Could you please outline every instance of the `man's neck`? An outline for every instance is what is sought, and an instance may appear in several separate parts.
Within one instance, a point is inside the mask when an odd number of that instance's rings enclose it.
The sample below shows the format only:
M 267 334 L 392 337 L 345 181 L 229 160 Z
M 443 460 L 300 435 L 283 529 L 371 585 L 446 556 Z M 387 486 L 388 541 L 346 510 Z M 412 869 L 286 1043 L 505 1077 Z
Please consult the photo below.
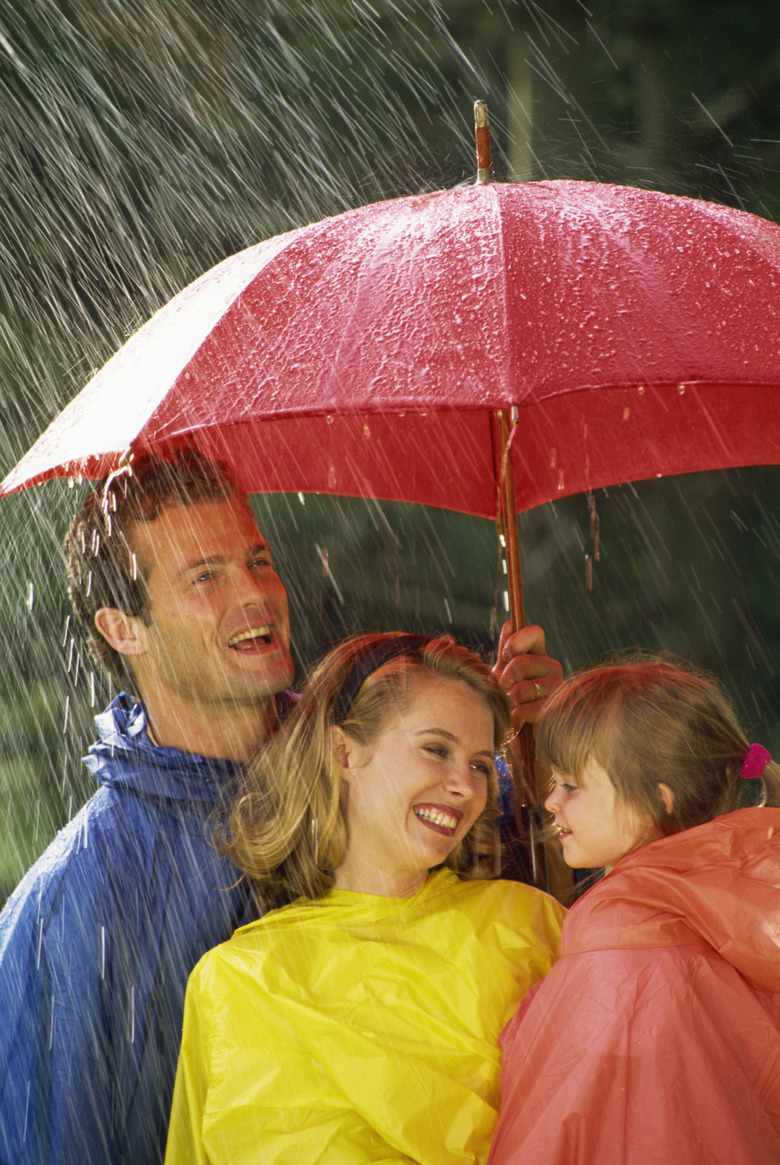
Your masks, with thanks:
M 264 703 L 248 705 L 228 704 L 215 705 L 207 709 L 200 706 L 192 706 L 183 701 L 162 703 L 144 699 L 147 719 L 147 733 L 154 744 L 208 757 L 242 763 L 248 762 L 278 726 L 275 698 L 270 696 Z

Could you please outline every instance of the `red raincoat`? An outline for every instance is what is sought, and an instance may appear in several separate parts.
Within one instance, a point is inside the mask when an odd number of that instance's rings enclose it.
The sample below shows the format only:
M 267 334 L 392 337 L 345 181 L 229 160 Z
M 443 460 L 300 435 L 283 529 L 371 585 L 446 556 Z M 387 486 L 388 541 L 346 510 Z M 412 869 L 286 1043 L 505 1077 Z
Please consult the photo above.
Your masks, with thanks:
M 488 1165 L 777 1165 L 780 1160 L 780 809 L 742 809 L 648 845 L 628 855 L 571 909 L 562 928 L 561 957 L 546 978 L 531 990 L 502 1034 L 501 1114 Z

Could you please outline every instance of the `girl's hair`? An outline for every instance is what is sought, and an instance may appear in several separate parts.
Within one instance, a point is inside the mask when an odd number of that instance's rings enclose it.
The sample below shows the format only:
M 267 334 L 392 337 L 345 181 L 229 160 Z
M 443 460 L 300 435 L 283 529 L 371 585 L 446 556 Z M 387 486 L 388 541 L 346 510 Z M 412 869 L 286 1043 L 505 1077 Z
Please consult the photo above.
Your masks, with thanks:
M 780 764 L 768 762 L 760 779 L 743 779 L 739 773 L 749 746 L 728 699 L 712 679 L 688 666 L 655 656 L 606 663 L 571 677 L 552 694 L 540 718 L 537 730 L 537 754 L 539 762 L 578 779 L 589 756 L 595 759 L 606 772 L 622 799 L 645 814 L 663 836 L 687 829 L 747 804 L 780 805 Z M 656 789 L 661 781 L 674 792 L 673 812 L 668 815 Z
M 493 717 L 495 749 L 500 750 L 510 723 L 510 704 L 483 661 L 448 637 L 425 639 L 387 633 L 357 636 L 338 645 L 314 668 L 303 694 L 284 725 L 247 768 L 243 786 L 233 806 L 225 830 L 217 834 L 217 845 L 257 884 L 265 903 L 272 906 L 299 896 L 318 898 L 333 882 L 333 874 L 344 859 L 347 844 L 346 799 L 332 751 L 332 728 L 336 723 L 359 744 L 370 744 L 396 714 L 402 713 L 417 694 L 419 681 L 429 679 L 458 680 L 483 698 Z M 490 824 L 498 815 L 497 777 L 491 766 L 487 804 L 474 826 L 444 864 L 475 877 L 494 873 L 486 860 L 496 852 L 495 828 Z M 374 670 L 369 670 L 372 660 L 380 661 Z

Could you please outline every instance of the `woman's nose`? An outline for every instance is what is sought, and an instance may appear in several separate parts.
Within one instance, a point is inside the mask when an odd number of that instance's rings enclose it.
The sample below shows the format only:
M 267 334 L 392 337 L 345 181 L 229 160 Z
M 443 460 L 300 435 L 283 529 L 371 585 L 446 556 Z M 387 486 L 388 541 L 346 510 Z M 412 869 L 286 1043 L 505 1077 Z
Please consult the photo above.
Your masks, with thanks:
M 470 765 L 453 765 L 447 780 L 446 785 L 449 791 L 465 799 L 469 799 L 473 797 L 476 790 L 476 778 Z

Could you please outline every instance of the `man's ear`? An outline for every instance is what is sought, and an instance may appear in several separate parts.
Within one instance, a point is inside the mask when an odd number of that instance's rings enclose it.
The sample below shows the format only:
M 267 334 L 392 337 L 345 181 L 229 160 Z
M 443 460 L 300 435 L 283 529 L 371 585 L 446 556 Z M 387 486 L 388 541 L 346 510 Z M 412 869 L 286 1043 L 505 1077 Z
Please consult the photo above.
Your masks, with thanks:
M 94 621 L 97 630 L 116 651 L 129 656 L 139 656 L 145 654 L 148 649 L 146 626 L 139 617 L 130 615 L 116 608 L 110 607 L 102 607 L 95 614 Z
M 674 805 L 675 799 L 673 790 L 666 783 L 658 782 L 657 787 L 659 798 L 667 814 L 671 816 L 674 810 Z

